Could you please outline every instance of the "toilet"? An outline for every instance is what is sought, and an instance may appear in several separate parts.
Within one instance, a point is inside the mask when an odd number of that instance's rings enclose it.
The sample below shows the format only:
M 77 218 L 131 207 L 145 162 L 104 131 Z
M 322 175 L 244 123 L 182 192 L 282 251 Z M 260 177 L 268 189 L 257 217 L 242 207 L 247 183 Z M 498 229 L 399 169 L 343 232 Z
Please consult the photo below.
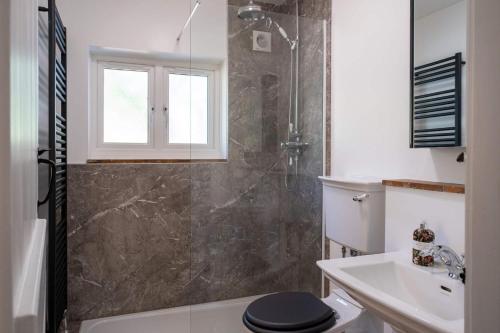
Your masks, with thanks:
M 336 289 L 326 298 L 320 299 L 310 293 L 298 292 L 286 292 L 273 294 L 265 296 L 251 303 L 247 308 L 243 316 L 243 322 L 249 332 L 260 333 L 290 332 L 301 333 L 314 333 L 325 332 L 329 333 L 344 332 L 360 316 L 363 311 L 363 307 L 356 302 L 341 289 Z
M 353 299 L 342 289 L 334 289 L 328 297 L 321 299 L 308 292 L 284 292 L 267 295 L 256 300 L 249 304 L 243 315 L 243 323 L 250 333 L 282 333 L 286 332 L 303 333 L 340 333 L 351 327 L 364 311 L 363 307 Z M 338 243 L 362 253 L 370 254 L 384 252 L 384 223 L 385 191 L 381 182 L 356 179 L 338 179 L 319 177 L 323 182 L 323 196 L 325 231 L 326 237 Z

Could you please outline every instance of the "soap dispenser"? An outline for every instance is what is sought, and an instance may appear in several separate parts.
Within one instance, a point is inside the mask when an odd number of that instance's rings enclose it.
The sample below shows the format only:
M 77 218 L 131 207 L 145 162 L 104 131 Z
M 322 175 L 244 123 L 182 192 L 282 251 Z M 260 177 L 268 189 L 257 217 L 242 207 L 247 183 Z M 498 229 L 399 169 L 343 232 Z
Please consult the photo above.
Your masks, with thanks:
M 425 222 L 420 223 L 420 227 L 413 232 L 413 239 L 414 243 L 412 251 L 412 260 L 414 264 L 422 266 L 433 266 L 434 263 L 434 259 L 432 255 L 421 256 L 421 252 L 425 250 L 430 250 L 434 244 L 435 236 L 434 232 L 432 230 L 428 229 Z

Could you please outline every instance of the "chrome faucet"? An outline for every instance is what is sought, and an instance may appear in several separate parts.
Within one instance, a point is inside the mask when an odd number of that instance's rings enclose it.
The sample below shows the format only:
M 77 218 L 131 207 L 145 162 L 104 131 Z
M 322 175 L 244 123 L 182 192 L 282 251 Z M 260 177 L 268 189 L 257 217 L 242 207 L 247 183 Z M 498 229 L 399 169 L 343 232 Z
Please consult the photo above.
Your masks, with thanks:
M 432 255 L 435 259 L 439 260 L 447 267 L 448 271 L 448 276 L 453 279 L 461 279 L 464 284 L 465 282 L 465 265 L 464 258 L 458 255 L 454 250 L 447 246 L 443 245 L 436 245 L 429 249 L 424 250 L 419 254 L 422 256 L 427 256 Z

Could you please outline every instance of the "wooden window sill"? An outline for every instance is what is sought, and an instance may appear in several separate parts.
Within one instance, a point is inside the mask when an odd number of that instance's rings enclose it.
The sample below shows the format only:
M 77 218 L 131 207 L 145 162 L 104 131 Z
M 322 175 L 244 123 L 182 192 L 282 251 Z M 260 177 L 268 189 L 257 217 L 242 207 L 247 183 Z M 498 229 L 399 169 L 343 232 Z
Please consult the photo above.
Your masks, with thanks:
M 214 163 L 224 163 L 228 161 L 225 159 L 89 159 L 86 164 L 191 164 Z
M 465 193 L 465 188 L 464 184 L 447 183 L 439 182 L 434 182 L 417 180 L 405 179 L 395 179 L 391 180 L 383 180 L 382 183 L 387 186 L 406 188 L 432 191 L 452 193 L 463 194 Z

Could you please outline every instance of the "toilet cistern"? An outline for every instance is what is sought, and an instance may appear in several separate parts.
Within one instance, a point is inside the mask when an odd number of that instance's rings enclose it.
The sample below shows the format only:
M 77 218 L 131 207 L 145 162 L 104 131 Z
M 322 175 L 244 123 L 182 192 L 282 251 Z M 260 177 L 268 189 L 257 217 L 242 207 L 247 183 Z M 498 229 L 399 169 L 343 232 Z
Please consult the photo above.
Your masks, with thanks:
M 372 254 L 384 252 L 385 244 L 385 187 L 380 180 L 376 179 L 357 178 L 319 177 L 323 184 L 324 227 L 326 238 L 363 254 Z

